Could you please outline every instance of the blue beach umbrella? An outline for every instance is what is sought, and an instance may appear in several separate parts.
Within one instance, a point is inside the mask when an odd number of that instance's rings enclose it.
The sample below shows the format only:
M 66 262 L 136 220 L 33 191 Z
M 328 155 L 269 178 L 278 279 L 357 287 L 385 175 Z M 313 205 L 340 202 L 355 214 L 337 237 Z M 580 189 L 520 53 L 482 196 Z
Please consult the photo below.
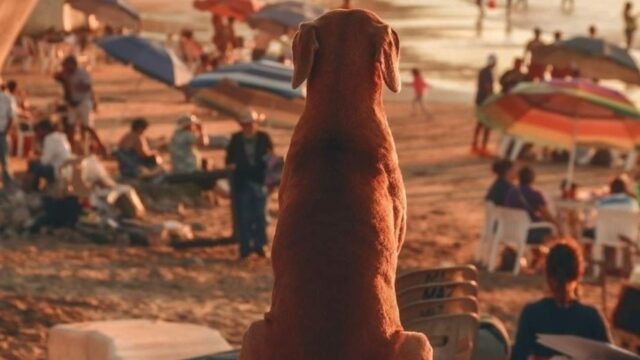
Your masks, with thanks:
M 224 82 L 231 82 L 236 84 L 241 87 L 249 88 L 267 92 L 291 99 L 304 97 L 304 92 L 300 89 L 293 89 L 291 85 L 291 80 L 293 76 L 293 68 L 268 60 L 260 60 L 252 62 L 236 64 L 222 67 L 214 71 L 196 76 L 191 82 L 189 86 L 192 91 L 196 91 L 202 89 L 212 88 Z
M 177 56 L 173 51 L 158 44 L 136 36 L 131 35 L 129 36 L 114 36 L 106 37 L 98 41 L 98 45 L 108 54 L 123 63 L 132 65 L 138 71 L 154 79 L 174 87 L 180 87 L 189 83 L 193 77 L 191 72 L 188 68 Z
M 270 33 L 277 35 L 285 34 L 290 29 L 297 29 L 300 23 L 312 20 L 324 14 L 326 9 L 318 6 L 297 1 L 285 1 L 264 6 L 261 10 L 249 17 L 248 22 L 251 27 L 263 30 Z
M 94 15 L 99 21 L 116 26 L 137 27 L 140 22 L 140 15 L 136 9 L 126 0 L 68 0 L 68 3 L 74 8 L 87 14 Z

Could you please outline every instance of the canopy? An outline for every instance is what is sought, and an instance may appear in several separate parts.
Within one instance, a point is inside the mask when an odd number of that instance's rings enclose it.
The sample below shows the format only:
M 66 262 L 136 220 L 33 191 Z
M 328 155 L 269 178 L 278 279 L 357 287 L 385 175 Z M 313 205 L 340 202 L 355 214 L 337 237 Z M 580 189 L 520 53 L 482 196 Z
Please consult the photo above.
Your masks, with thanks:
M 225 17 L 232 17 L 240 20 L 244 20 L 249 16 L 257 11 L 261 6 L 261 2 L 254 0 L 195 0 L 193 3 L 194 8 L 203 11 L 207 11 L 213 14 Z
M 296 1 L 286 1 L 267 5 L 255 14 L 249 17 L 248 21 L 251 27 L 263 30 L 267 32 L 272 33 L 279 36 L 285 33 L 290 29 L 297 29 L 300 23 L 312 20 L 324 14 L 325 10 L 324 8 L 314 5 Z
M 273 61 L 265 60 L 260 60 L 253 62 L 236 64 L 222 67 L 212 72 L 199 75 L 192 80 L 189 86 L 193 90 L 205 88 L 211 88 L 225 81 L 235 83 L 239 86 L 263 91 L 275 94 L 287 98 L 300 98 L 305 96 L 301 89 L 292 89 L 291 82 L 293 75 L 293 68 L 281 64 Z
M 582 77 L 597 79 L 615 79 L 634 84 L 640 84 L 640 71 L 635 61 L 627 50 L 598 38 L 582 37 L 577 37 L 568 40 L 559 42 L 536 49 L 533 54 L 533 59 L 537 62 L 552 65 L 558 68 L 568 68 L 574 65 L 578 68 Z
M 135 69 L 152 78 L 171 86 L 178 87 L 185 85 L 192 79 L 192 73 L 188 68 L 177 56 L 173 51 L 160 45 L 134 35 L 127 36 L 114 36 L 106 37 L 98 41 L 98 45 L 101 47 L 111 56 L 126 64 L 131 64 Z
M 36 0 L 21 0 L 19 1 L 0 1 L 0 24 L 3 24 L 0 34 L 0 68 L 2 68 L 6 59 L 14 44 L 18 35 L 19 34 L 27 19 L 35 7 L 38 1 Z

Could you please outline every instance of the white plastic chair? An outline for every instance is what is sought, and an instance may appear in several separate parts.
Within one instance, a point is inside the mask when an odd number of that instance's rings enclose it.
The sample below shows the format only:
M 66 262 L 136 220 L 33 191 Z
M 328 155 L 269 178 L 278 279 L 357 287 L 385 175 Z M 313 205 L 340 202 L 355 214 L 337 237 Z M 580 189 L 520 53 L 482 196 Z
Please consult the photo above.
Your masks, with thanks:
M 414 320 L 404 325 L 405 330 L 420 332 L 427 336 L 433 349 L 433 360 L 470 360 L 472 356 L 479 324 L 478 316 L 474 314 L 455 314 L 453 315 L 441 315 Z
M 402 274 L 397 277 L 395 283 L 396 292 L 400 292 L 406 289 L 416 286 L 433 283 L 468 281 L 478 281 L 478 276 L 477 269 L 472 265 L 465 265 L 461 266 L 457 266 L 436 268 L 431 268 L 414 271 Z
M 486 266 L 488 265 L 491 247 L 496 234 L 496 222 L 495 211 L 496 207 L 493 202 L 489 201 L 485 203 L 485 220 L 483 232 L 477 245 L 474 257 L 474 261 L 479 264 Z
M 400 319 L 403 324 L 422 318 L 440 315 L 447 315 L 469 313 L 474 314 L 478 314 L 478 304 L 476 298 L 468 296 L 464 297 L 460 297 L 420 301 L 408 304 L 400 309 Z
M 638 244 L 639 234 L 639 222 L 640 218 L 638 214 L 630 211 L 606 209 L 599 209 L 596 217 L 595 240 L 593 248 L 593 257 L 596 262 L 604 260 L 604 249 L 607 245 L 616 249 L 616 267 L 622 267 L 623 257 L 623 250 L 627 245 L 619 239 L 623 236 Z
M 513 272 L 514 276 L 520 273 L 520 259 L 525 255 L 525 251 L 531 247 L 536 247 L 540 245 L 531 245 L 527 244 L 527 239 L 529 231 L 535 229 L 550 229 L 553 235 L 557 232 L 553 224 L 546 222 L 532 222 L 529 215 L 525 210 L 501 207 L 496 207 L 495 213 L 497 224 L 497 232 L 491 247 L 488 267 L 490 272 L 495 271 L 498 261 L 498 252 L 500 244 L 511 245 L 516 248 L 517 256 Z

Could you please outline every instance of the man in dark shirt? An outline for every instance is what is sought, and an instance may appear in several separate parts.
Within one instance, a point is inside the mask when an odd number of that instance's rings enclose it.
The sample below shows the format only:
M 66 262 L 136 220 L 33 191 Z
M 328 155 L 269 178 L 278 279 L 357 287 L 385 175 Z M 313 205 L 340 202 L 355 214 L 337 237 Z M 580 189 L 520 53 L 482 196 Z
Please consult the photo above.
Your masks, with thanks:
M 484 101 L 494 93 L 494 78 L 493 71 L 497 63 L 497 58 L 493 54 L 488 57 L 486 66 L 479 72 L 476 97 L 475 102 L 476 106 L 479 107 L 484 103 Z M 478 120 L 474 133 L 472 145 L 472 152 L 481 155 L 488 155 L 487 146 L 490 133 L 490 129 L 485 126 Z M 478 144 L 479 138 L 482 133 L 482 142 L 480 146 Z
M 533 356 L 540 358 L 548 358 L 560 354 L 536 342 L 539 334 L 566 335 L 572 335 L 603 342 L 610 342 L 611 338 L 604 318 L 594 307 L 582 304 L 577 298 L 576 293 L 583 271 L 583 264 L 581 251 L 579 246 L 572 242 L 564 242 L 556 245 L 550 250 L 546 260 L 546 272 L 547 282 L 553 297 L 544 298 L 525 307 L 522 312 L 519 321 L 515 344 L 512 351 L 511 360 L 526 360 Z
M 253 252 L 262 257 L 266 256 L 264 249 L 267 241 L 266 234 L 266 202 L 267 196 L 265 186 L 265 181 L 267 169 L 267 155 L 273 152 L 273 145 L 270 137 L 267 133 L 258 130 L 257 124 L 262 118 L 254 110 L 237 119 L 243 131 L 233 134 L 226 152 L 226 165 L 233 170 L 231 181 L 231 190 L 235 219 L 236 232 L 240 245 L 240 257 L 245 258 Z
M 502 93 L 507 93 L 513 88 L 521 82 L 526 81 L 526 74 L 522 70 L 523 62 L 523 58 L 515 58 L 513 68 L 508 70 L 501 76 L 499 81 L 501 86 Z
M 505 206 L 512 208 L 525 210 L 529 214 L 531 221 L 536 222 L 544 221 L 553 224 L 559 229 L 556 221 L 548 208 L 546 199 L 542 193 L 533 187 L 535 176 L 534 170 L 527 166 L 523 166 L 518 173 L 519 185 L 511 188 L 508 192 L 505 201 Z M 552 228 L 536 228 L 529 231 L 527 242 L 529 244 L 540 244 L 552 234 Z
M 497 206 L 504 206 L 508 192 L 513 186 L 511 180 L 512 178 L 513 162 L 506 159 L 496 161 L 493 165 L 492 170 L 497 176 L 495 181 L 489 189 L 485 199 Z

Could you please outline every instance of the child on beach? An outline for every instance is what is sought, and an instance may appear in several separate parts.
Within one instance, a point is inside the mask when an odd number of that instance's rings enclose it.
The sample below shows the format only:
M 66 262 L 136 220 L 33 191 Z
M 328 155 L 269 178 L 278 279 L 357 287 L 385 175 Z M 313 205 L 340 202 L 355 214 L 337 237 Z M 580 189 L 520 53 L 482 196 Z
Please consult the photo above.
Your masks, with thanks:
M 423 99 L 425 95 L 425 91 L 429 89 L 429 85 L 424 79 L 419 69 L 413 67 L 412 72 L 413 81 L 410 85 L 414 88 L 415 95 L 414 99 L 412 103 L 412 116 L 416 116 L 416 105 L 418 106 L 422 114 L 428 119 L 432 117 L 431 113 L 426 109 Z

